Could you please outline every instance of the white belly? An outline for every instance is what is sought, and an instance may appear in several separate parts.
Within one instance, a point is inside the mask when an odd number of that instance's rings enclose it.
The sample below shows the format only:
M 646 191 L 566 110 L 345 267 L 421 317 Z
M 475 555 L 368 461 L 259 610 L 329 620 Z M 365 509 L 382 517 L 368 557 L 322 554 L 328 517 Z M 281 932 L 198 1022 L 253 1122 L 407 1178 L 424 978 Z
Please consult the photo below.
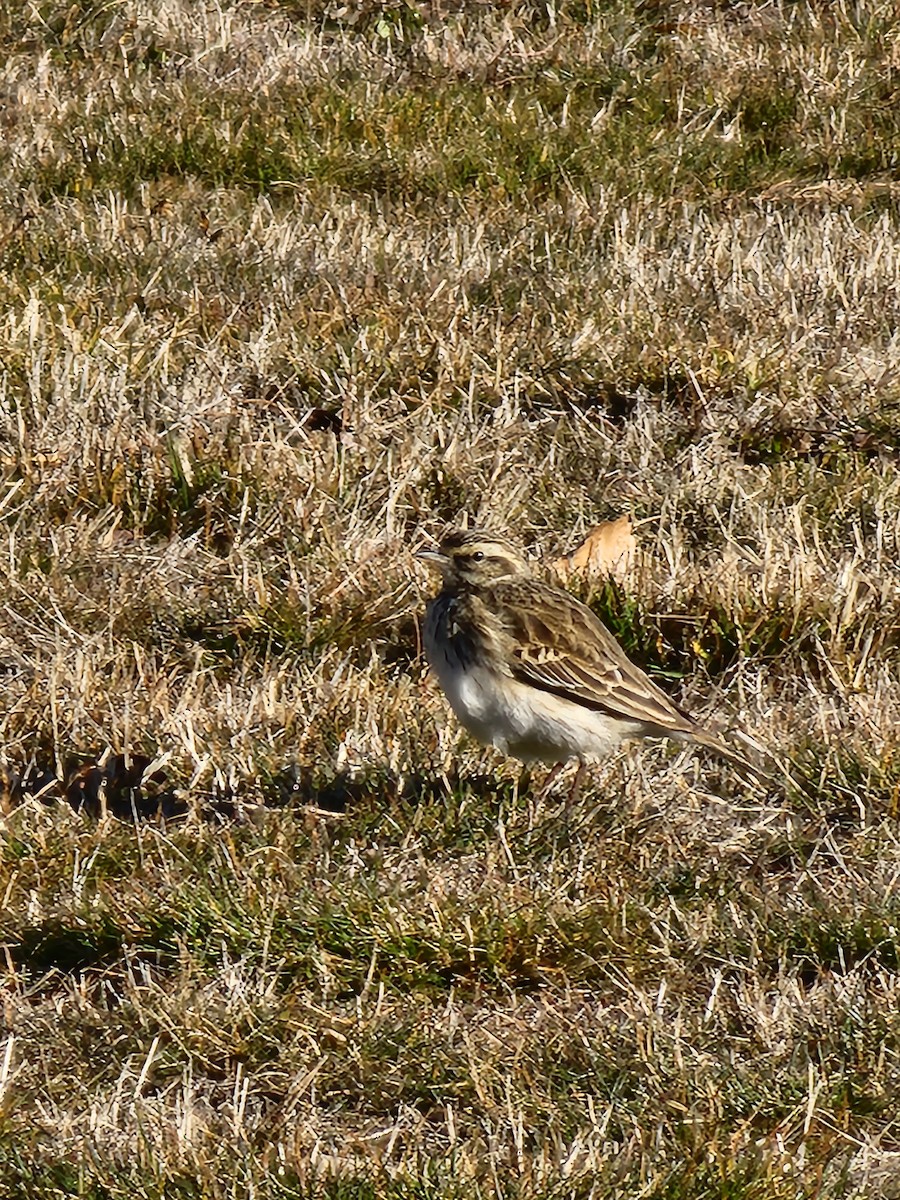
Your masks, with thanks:
M 645 728 L 641 722 L 618 719 L 530 687 L 507 677 L 498 679 L 493 673 L 474 667 L 464 670 L 451 670 L 445 659 L 432 664 L 453 711 L 464 726 L 481 741 L 525 761 L 564 762 L 573 757 L 586 758 L 604 757 L 613 751 L 622 740 L 642 734 Z

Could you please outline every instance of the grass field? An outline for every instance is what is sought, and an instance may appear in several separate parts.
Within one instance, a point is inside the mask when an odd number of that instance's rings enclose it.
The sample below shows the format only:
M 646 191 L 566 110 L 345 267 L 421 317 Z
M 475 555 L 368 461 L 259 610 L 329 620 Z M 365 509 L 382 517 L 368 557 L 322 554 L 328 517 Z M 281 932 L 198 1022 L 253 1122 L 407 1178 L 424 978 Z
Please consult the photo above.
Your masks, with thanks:
M 796 2 L 321 3 L 317 0 L 0 0 L 0 664 L 2 1029 L 0 1033 L 0 1197 L 186 1198 L 769 1200 L 900 1197 L 900 567 L 900 17 L 893 2 Z M 569 815 L 565 785 L 516 791 L 517 767 L 461 736 L 421 659 L 420 614 L 433 584 L 412 551 L 463 518 L 501 528 L 546 561 L 573 549 L 593 524 L 625 514 L 634 520 L 639 552 L 624 574 L 569 579 L 643 665 L 698 716 L 743 728 L 809 782 L 763 790 L 706 754 L 659 743 L 630 748 L 593 771 Z

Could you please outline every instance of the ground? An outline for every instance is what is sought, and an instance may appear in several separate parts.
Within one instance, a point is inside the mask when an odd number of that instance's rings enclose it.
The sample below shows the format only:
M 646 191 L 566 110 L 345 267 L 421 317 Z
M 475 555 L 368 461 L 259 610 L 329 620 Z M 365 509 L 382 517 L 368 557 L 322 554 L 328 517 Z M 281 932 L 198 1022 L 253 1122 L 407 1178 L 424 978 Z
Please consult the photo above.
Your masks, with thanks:
M 900 974 L 900 691 L 900 476 L 900 19 L 892 2 L 320 3 L 316 0 L 0 0 L 0 688 L 3 1027 L 0 1031 L 0 1197 L 49 1197 L 611 1198 L 768 1200 L 900 1196 Z M 614 577 L 573 571 L 567 581 L 676 700 L 719 728 L 738 727 L 790 765 L 792 776 L 766 788 L 708 754 L 661 742 L 631 748 L 593 769 L 569 811 L 564 777 L 548 791 L 460 733 L 421 658 L 421 615 L 432 581 L 413 552 L 454 522 L 479 520 L 515 537 L 541 566 L 574 549 L 595 523 L 629 515 L 639 551 Z

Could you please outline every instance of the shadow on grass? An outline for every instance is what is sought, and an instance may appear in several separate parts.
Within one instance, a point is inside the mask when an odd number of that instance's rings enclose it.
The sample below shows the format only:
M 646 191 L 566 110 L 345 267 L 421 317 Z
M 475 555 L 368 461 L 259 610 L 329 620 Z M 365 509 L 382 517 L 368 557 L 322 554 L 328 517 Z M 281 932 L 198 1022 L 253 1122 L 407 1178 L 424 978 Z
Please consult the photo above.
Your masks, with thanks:
M 49 805 L 66 801 L 75 812 L 97 819 L 109 814 L 123 821 L 176 820 L 192 813 L 206 819 L 236 819 L 247 807 L 308 809 L 337 816 L 375 799 L 383 809 L 386 797 L 411 808 L 441 800 L 460 786 L 457 780 L 446 780 L 426 773 L 407 775 L 401 781 L 383 775 L 354 777 L 342 772 L 323 780 L 314 768 L 292 764 L 240 787 L 224 781 L 205 790 L 193 787 L 189 792 L 171 779 L 147 754 L 110 754 L 70 756 L 61 778 L 54 770 L 35 761 L 24 767 L 7 766 L 0 780 L 0 808 L 7 813 L 30 799 Z M 478 775 L 467 782 L 469 790 L 500 804 L 513 785 L 494 775 Z

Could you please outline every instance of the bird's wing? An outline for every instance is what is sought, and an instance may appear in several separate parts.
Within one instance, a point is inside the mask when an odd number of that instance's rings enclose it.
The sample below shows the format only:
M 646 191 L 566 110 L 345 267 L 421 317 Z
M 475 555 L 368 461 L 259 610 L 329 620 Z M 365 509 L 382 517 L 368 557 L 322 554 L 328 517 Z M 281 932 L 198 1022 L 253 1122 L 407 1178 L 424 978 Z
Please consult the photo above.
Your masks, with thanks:
M 514 678 L 547 692 L 619 718 L 644 722 L 669 732 L 696 735 L 700 727 L 631 661 L 594 612 L 567 592 L 535 580 L 512 580 L 498 583 L 494 615 L 502 614 L 507 637 L 506 652 Z

